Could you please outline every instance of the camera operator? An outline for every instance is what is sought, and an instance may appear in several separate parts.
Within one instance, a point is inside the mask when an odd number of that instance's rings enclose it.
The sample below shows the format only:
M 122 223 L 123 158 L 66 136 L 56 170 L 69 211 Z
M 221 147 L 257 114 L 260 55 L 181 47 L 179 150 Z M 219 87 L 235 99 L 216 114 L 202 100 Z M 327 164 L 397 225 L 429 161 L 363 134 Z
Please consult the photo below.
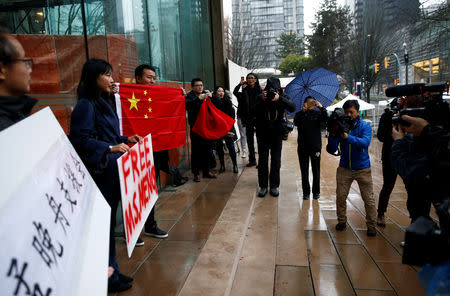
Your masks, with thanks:
M 408 194 L 407 203 L 407 207 L 412 223 L 421 216 L 430 218 L 429 214 L 431 206 L 431 201 L 428 197 L 430 192 L 431 185 L 431 181 L 429 177 L 430 171 L 430 164 L 425 152 L 425 142 L 417 136 L 412 133 L 407 132 L 407 127 L 400 123 L 392 129 L 392 136 L 394 141 L 392 145 L 392 160 L 395 168 L 403 180 Z M 422 97 L 419 95 L 412 95 L 401 100 L 406 108 L 418 108 L 422 107 Z M 406 116 L 401 116 L 402 119 Z
M 388 203 L 397 178 L 397 173 L 392 163 L 391 152 L 391 148 L 393 143 L 392 132 L 392 118 L 398 107 L 398 102 L 396 97 L 390 104 L 390 108 L 386 108 L 384 113 L 381 116 L 377 133 L 378 140 L 382 142 L 382 153 L 381 157 L 382 163 L 383 185 L 379 195 L 377 225 L 384 227 L 386 224 L 384 215 L 387 209 Z
M 270 178 L 270 194 L 276 198 L 279 194 L 280 174 L 281 160 L 282 140 L 284 132 L 282 124 L 285 110 L 291 112 L 295 111 L 296 106 L 292 101 L 287 94 L 284 94 L 280 84 L 280 79 L 273 77 L 267 78 L 267 83 L 264 91 L 257 97 L 254 109 L 255 122 L 259 156 L 258 171 L 258 180 L 260 189 L 258 193 L 258 197 L 264 197 L 267 193 L 267 189 L 269 181 L 269 171 L 268 166 L 269 150 L 271 155 Z
M 376 236 L 375 220 L 376 214 L 375 201 L 373 195 L 373 187 L 368 149 L 371 140 L 372 132 L 371 126 L 359 118 L 359 104 L 357 100 L 347 100 L 344 104 L 345 115 L 351 118 L 351 123 L 349 132 L 342 132 L 339 134 L 331 133 L 328 140 L 327 151 L 333 155 L 340 145 L 341 154 L 340 163 L 336 175 L 337 186 L 336 191 L 336 204 L 338 223 L 335 228 L 339 231 L 345 230 L 347 221 L 346 212 L 346 200 L 353 180 L 356 180 L 359 186 L 362 198 L 364 202 L 366 214 L 367 236 Z
M 419 198 L 433 203 L 439 218 L 439 227 L 428 216 L 418 217 L 406 230 L 404 251 L 402 261 L 405 264 L 422 265 L 427 264 L 419 271 L 418 275 L 428 295 L 441 295 L 440 292 L 449 291 L 450 287 L 449 277 L 450 269 L 450 255 L 448 251 L 450 247 L 450 185 L 449 181 L 450 159 L 450 133 L 448 129 L 429 124 L 425 119 L 404 115 L 400 118 L 410 126 L 393 127 L 393 136 L 395 140 L 393 146 L 393 161 L 398 167 L 398 173 L 405 180 L 414 181 L 418 177 L 426 174 L 424 178 L 429 182 L 429 186 L 422 191 L 423 195 L 411 195 L 408 191 L 408 201 L 412 198 Z M 411 154 L 405 144 L 406 133 L 413 134 L 424 146 L 423 155 Z M 423 165 L 411 165 L 412 162 L 418 162 Z M 420 206 L 419 202 L 414 206 Z

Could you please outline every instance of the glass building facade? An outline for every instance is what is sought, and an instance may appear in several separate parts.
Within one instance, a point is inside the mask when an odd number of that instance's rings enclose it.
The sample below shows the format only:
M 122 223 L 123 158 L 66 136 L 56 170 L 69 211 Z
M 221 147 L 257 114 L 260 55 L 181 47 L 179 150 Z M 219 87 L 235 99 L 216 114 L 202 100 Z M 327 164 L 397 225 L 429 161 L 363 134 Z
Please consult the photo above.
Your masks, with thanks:
M 279 66 L 281 59 L 275 56 L 275 52 L 280 47 L 276 41 L 282 33 L 294 32 L 303 38 L 304 32 L 303 0 L 233 0 L 232 5 L 232 12 L 233 16 L 232 27 L 233 40 L 244 40 L 264 49 L 261 51 L 257 51 L 255 59 L 261 61 L 260 66 L 262 68 L 267 67 L 274 68 Z M 257 40 L 256 43 L 253 39 Z
M 49 105 L 65 131 L 69 131 L 71 111 L 76 102 L 76 90 L 80 77 L 82 67 L 87 58 L 100 58 L 108 61 L 114 68 L 114 82 L 129 83 L 134 81 L 134 67 L 144 63 L 153 65 L 156 69 L 157 84 L 162 85 L 190 88 L 190 80 L 195 77 L 201 77 L 204 81 L 205 89 L 213 89 L 216 83 L 224 83 L 215 79 L 219 71 L 225 71 L 224 66 L 214 62 L 213 35 L 223 37 L 223 31 L 213 33 L 213 23 L 218 20 L 222 21 L 222 10 L 217 11 L 217 7 L 223 1 L 203 0 L 40 0 L 16 0 L 8 1 L 0 0 L 0 24 L 7 27 L 22 44 L 28 57 L 34 58 L 34 65 L 32 74 L 30 96 L 38 98 L 37 110 Z M 188 166 L 188 145 L 170 153 L 172 162 L 177 163 L 184 162 L 184 168 Z M 212 7 L 217 15 L 212 15 Z M 214 46 L 216 51 L 221 47 Z
M 114 67 L 114 78 L 116 82 L 132 82 L 134 78 L 134 70 L 137 65 L 144 63 L 152 64 L 157 70 L 157 79 L 160 85 L 183 86 L 190 87 L 190 80 L 195 77 L 203 77 L 206 88 L 213 89 L 215 82 L 210 1 L 206 0 L 86 0 L 49 0 L 45 1 L 0 1 L 0 23 L 7 26 L 10 32 L 15 35 L 23 45 L 28 56 L 34 59 L 32 78 L 31 95 L 40 99 L 39 105 L 52 105 L 56 110 L 58 105 L 73 106 L 82 66 L 88 57 L 105 59 Z M 68 122 L 62 122 L 63 127 L 67 129 Z

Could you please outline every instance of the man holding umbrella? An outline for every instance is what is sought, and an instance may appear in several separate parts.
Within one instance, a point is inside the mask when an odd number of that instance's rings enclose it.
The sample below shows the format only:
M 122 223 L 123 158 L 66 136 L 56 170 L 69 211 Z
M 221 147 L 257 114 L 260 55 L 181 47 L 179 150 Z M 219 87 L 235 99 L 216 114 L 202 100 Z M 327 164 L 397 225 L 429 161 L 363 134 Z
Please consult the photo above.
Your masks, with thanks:
M 327 121 L 327 112 L 320 102 L 315 100 L 312 96 L 307 96 L 304 102 L 302 110 L 295 115 L 294 122 L 298 129 L 298 147 L 297 149 L 301 172 L 302 178 L 303 199 L 305 200 L 309 199 L 310 192 L 311 190 L 309 182 L 309 163 L 311 159 L 311 163 L 313 178 L 313 182 L 312 191 L 314 200 L 320 198 L 320 158 L 322 145 L 321 138 L 321 123 Z

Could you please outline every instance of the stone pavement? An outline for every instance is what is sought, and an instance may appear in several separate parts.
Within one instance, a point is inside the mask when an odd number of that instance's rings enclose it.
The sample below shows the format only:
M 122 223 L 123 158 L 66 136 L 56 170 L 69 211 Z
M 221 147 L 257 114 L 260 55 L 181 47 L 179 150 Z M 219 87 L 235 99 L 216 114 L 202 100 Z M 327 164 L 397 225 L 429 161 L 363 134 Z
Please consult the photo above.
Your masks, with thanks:
M 347 211 L 349 227 L 344 231 L 336 232 L 333 226 L 337 223 L 335 209 L 335 175 L 339 159 L 323 151 L 321 163 L 321 199 L 302 201 L 301 181 L 296 148 L 296 136 L 293 132 L 283 146 L 280 195 L 277 199 L 268 195 L 264 198 L 257 198 L 257 169 L 245 167 L 245 163 L 240 162 L 240 174 L 232 174 L 230 162 L 226 172 L 216 180 L 204 179 L 199 183 L 189 182 L 175 190 L 163 192 L 157 204 L 156 215 L 160 228 L 169 231 L 169 238 L 162 240 L 142 236 L 145 242 L 144 247 L 136 247 L 131 258 L 127 258 L 126 247 L 123 242 L 117 241 L 118 260 L 122 273 L 134 276 L 133 288 L 119 295 L 178 295 L 182 296 L 205 295 L 284 295 L 426 295 L 415 274 L 419 268 L 401 264 L 402 248 L 400 244 L 404 237 L 404 229 L 410 224 L 406 208 L 406 193 L 402 180 L 398 178 L 387 210 L 387 224 L 385 228 L 377 227 L 377 237 L 367 237 L 363 205 L 357 184 L 353 183 L 348 199 Z M 370 148 L 375 197 L 377 198 L 382 185 L 381 164 L 381 143 L 374 139 Z

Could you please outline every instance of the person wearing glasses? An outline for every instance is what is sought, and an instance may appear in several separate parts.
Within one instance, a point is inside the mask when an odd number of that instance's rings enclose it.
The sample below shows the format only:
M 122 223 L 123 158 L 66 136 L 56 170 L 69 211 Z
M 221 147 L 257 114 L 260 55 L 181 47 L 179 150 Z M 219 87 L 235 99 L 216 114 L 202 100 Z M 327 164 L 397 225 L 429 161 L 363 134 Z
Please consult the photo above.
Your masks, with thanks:
M 30 91 L 30 84 L 33 62 L 32 58 L 26 58 L 24 49 L 18 40 L 0 28 L 0 131 L 5 129 L 10 126 L 27 117 L 30 113 L 37 100 L 24 95 Z
M 203 173 L 203 178 L 217 178 L 217 175 L 210 172 L 210 159 L 208 156 L 212 154 L 212 141 L 207 139 L 203 138 L 192 130 L 198 115 L 201 106 L 204 100 L 213 97 L 211 93 L 204 91 L 202 78 L 194 78 L 191 82 L 192 90 L 185 96 L 186 108 L 188 115 L 188 122 L 190 127 L 191 149 L 191 169 L 194 176 L 193 182 L 200 182 L 200 169 Z

